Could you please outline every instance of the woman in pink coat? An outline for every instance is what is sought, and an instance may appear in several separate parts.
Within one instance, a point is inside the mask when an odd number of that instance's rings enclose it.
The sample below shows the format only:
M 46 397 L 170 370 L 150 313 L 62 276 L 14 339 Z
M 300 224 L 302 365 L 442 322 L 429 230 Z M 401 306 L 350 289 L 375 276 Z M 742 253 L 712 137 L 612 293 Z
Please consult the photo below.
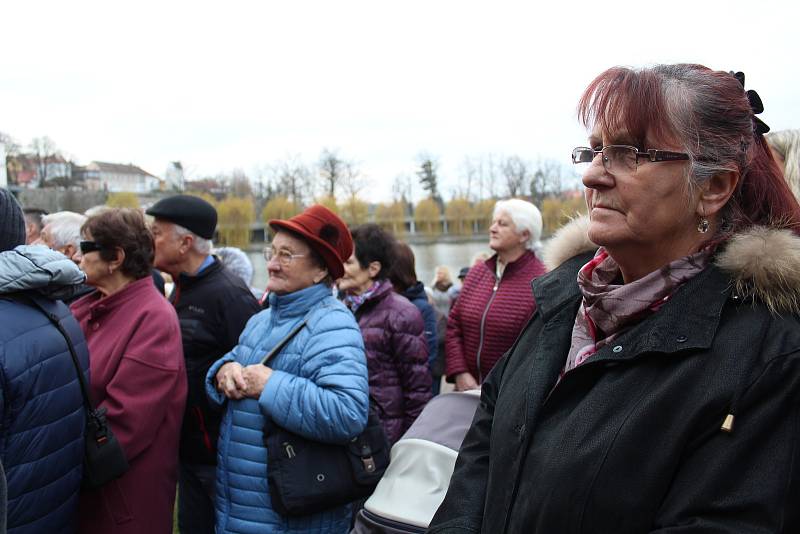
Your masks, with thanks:
M 87 276 L 87 283 L 98 289 L 70 306 L 85 333 L 90 353 L 90 392 L 94 405 L 106 407 L 108 420 L 124 451 L 130 467 L 124 475 L 99 489 L 82 492 L 80 502 L 80 533 L 149 534 L 172 533 L 172 515 L 176 486 L 179 436 L 187 389 L 179 323 L 173 308 L 155 288 L 150 274 L 154 252 L 153 239 L 140 212 L 126 209 L 115 209 L 90 218 L 82 227 L 83 240 L 75 259 Z

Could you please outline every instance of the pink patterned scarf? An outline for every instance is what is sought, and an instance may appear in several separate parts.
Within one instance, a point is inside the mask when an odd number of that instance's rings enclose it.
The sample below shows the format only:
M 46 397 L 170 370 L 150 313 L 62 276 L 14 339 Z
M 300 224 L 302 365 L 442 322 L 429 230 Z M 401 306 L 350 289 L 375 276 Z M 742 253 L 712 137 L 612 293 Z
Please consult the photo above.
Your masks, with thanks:
M 583 302 L 577 314 L 573 330 L 571 345 L 562 375 L 579 366 L 604 346 L 610 343 L 623 332 L 659 309 L 670 297 L 678 287 L 702 271 L 710 262 L 711 252 L 708 248 L 674 261 L 636 281 L 622 285 L 620 267 L 604 248 L 600 248 L 593 259 L 581 268 L 578 274 L 577 281 L 583 296 Z
M 358 295 L 348 294 L 343 299 L 344 304 L 355 314 L 359 307 L 365 302 L 371 298 L 376 291 L 380 288 L 382 281 L 380 280 L 375 280 L 366 291 Z

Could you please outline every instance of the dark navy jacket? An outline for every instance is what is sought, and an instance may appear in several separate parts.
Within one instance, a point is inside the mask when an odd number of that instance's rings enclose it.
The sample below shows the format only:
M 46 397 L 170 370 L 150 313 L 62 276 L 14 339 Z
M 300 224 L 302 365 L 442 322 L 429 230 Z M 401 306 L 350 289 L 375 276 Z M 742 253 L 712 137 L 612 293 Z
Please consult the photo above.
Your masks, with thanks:
M 74 531 L 82 469 L 85 414 L 76 370 L 64 338 L 41 311 L 28 304 L 7 298 L 10 293 L 23 293 L 34 298 L 49 311 L 57 316 L 73 340 L 81 367 L 88 378 L 88 351 L 82 332 L 66 306 L 61 302 L 41 295 L 61 284 L 83 280 L 83 275 L 70 260 L 43 247 L 20 247 L 0 254 L 0 392 L 0 457 L 7 477 L 7 526 L 9 534 L 69 533 Z
M 426 340 L 428 347 L 428 356 L 429 368 L 433 369 L 433 364 L 437 357 L 438 341 L 436 316 L 433 307 L 428 300 L 427 294 L 421 281 L 406 289 L 402 294 L 417 307 L 421 314 L 423 319 Z

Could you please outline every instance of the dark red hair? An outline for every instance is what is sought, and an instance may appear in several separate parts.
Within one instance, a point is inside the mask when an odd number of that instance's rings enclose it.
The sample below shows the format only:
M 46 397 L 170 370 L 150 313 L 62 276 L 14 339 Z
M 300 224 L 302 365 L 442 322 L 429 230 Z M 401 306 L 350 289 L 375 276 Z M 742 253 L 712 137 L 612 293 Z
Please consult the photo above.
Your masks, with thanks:
M 624 133 L 628 143 L 632 143 L 641 149 L 656 148 L 645 145 L 645 139 L 678 142 L 691 157 L 689 177 L 693 184 L 702 184 L 719 172 L 736 171 L 740 176 L 737 188 L 723 211 L 722 237 L 754 225 L 785 227 L 800 232 L 800 206 L 785 181 L 770 152 L 763 136 L 754 132 L 753 113 L 743 87 L 729 72 L 713 71 L 701 65 L 675 64 L 636 70 L 620 67 L 611 68 L 599 75 L 587 88 L 579 101 L 578 114 L 581 121 L 587 128 L 597 127 L 611 137 Z

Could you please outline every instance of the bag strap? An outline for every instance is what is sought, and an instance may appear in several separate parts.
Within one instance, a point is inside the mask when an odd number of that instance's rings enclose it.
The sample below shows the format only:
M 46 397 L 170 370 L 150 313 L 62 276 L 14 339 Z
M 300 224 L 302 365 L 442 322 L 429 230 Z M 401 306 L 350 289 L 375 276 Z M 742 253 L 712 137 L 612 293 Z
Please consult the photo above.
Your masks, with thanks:
M 307 319 L 304 319 L 301 323 L 292 330 L 261 360 L 261 364 L 266 365 L 307 325 Z M 370 392 L 369 395 L 369 399 L 378 409 L 381 415 L 385 417 L 385 412 L 383 408 L 373 396 Z
M 301 330 L 305 327 L 307 323 L 307 319 L 304 319 L 301 323 L 292 330 L 266 355 L 262 358 L 261 363 L 266 366 Z
M 5 295 L 15 300 L 30 305 L 36 308 L 42 312 L 56 328 L 64 338 L 67 344 L 78 378 L 86 412 L 91 415 L 93 411 L 92 404 L 90 399 L 88 387 L 86 383 L 85 378 L 81 370 L 79 361 L 70 336 L 61 323 L 57 316 L 47 310 L 35 299 L 25 294 L 16 293 Z

